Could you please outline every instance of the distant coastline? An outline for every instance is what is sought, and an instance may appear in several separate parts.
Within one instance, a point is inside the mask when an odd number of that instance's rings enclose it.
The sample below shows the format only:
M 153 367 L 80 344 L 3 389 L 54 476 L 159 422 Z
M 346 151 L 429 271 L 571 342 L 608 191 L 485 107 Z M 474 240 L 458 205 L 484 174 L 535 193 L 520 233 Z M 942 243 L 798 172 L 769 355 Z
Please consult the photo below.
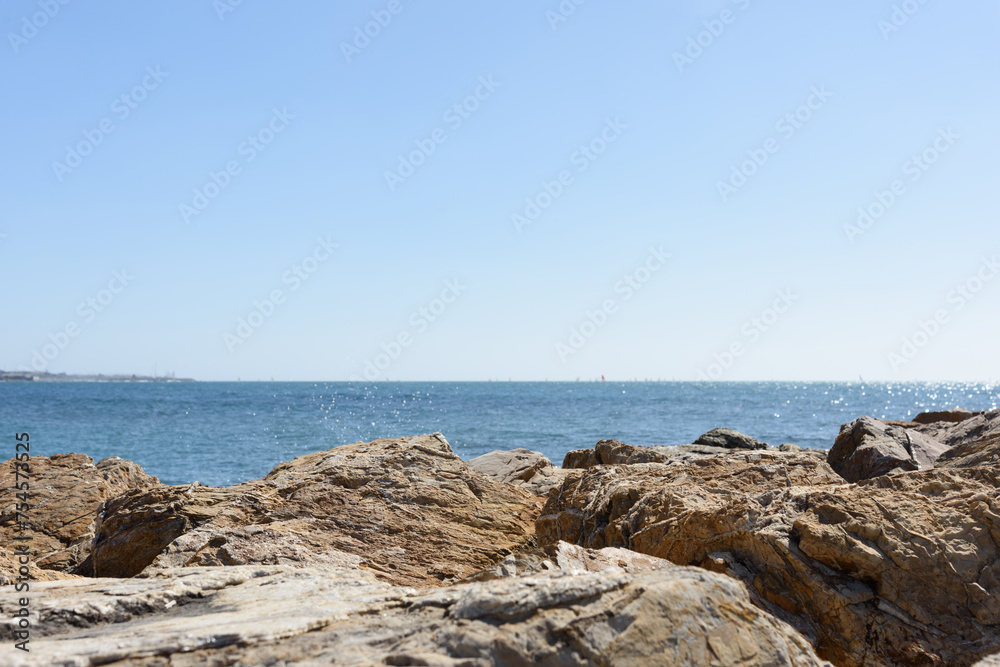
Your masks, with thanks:
M 31 382 L 194 382 L 195 380 L 186 378 L 143 376 L 137 375 L 78 375 L 62 373 L 56 374 L 44 372 L 22 371 L 0 371 L 0 382 L 14 382 L 18 381 Z

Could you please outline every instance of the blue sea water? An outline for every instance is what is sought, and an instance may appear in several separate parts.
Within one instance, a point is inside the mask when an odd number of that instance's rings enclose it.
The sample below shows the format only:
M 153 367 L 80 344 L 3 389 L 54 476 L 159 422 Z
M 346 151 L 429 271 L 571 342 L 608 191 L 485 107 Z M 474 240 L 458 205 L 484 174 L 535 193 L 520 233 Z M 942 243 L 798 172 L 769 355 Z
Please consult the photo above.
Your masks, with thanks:
M 796 383 L 554 383 L 323 383 L 58 383 L 0 382 L 0 448 L 1 460 L 14 456 L 14 432 L 30 432 L 33 455 L 79 452 L 98 460 L 112 455 L 130 459 L 169 485 L 197 481 L 209 485 L 227 485 L 263 476 L 277 464 L 303 454 L 376 438 L 442 432 L 460 456 L 467 459 L 492 450 L 524 447 L 544 453 L 558 465 L 568 450 L 592 447 L 599 439 L 614 438 L 635 445 L 687 444 L 714 427 L 731 427 L 774 445 L 788 442 L 807 447 L 830 448 L 842 424 L 863 415 L 904 420 L 922 411 L 960 406 L 971 410 L 996 409 L 1000 400 L 999 385 L 954 384 Z

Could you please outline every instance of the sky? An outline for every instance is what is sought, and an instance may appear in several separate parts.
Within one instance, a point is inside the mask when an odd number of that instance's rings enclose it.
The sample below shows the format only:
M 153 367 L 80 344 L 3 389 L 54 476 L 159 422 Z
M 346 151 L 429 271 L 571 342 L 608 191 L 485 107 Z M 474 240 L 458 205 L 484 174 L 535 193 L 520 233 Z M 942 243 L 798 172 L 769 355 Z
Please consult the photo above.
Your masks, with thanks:
M 1000 235 L 998 228 L 1000 49 L 995 33 L 1000 5 L 989 0 L 799 3 L 751 0 L 440 3 L 394 0 L 342 3 L 215 0 L 87 3 L 64 0 L 9 0 L 0 11 L 3 131 L 0 135 L 0 369 L 76 373 L 168 374 L 204 380 L 574 380 L 578 378 L 693 380 L 996 380 L 1000 366 Z

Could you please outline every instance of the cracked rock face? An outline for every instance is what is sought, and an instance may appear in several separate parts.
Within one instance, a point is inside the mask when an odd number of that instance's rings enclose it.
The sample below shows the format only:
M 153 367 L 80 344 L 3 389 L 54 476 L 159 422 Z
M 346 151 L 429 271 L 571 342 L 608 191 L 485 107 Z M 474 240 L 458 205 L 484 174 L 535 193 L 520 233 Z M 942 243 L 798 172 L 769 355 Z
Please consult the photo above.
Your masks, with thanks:
M 823 665 L 805 639 L 792 628 L 751 604 L 743 584 L 723 575 L 665 563 L 657 570 L 635 575 L 613 566 L 597 571 L 570 569 L 417 591 L 377 581 L 372 574 L 357 569 L 272 566 L 164 569 L 148 577 L 125 580 L 98 579 L 36 584 L 37 613 L 30 654 L 13 655 L 11 665 L 92 665 L 112 663 L 123 666 L 178 667 L 210 664 L 245 665 L 288 664 L 490 666 L 494 665 L 613 666 L 716 665 L 723 667 L 787 666 L 806 667 Z M 567 547 L 562 549 L 579 562 L 609 562 L 619 556 Z M 0 610 L 7 611 L 14 599 L 6 590 L 0 594 Z M 11 628 L 0 624 L 5 642 Z
M 529 540 L 543 500 L 531 492 L 475 472 L 455 454 L 442 436 L 435 435 L 352 444 L 300 457 L 278 466 L 262 479 L 221 489 L 194 485 L 134 490 L 109 501 L 100 515 L 91 557 L 79 570 L 88 575 L 126 577 L 162 568 L 253 564 L 342 566 L 353 565 L 372 571 L 383 580 L 400 585 L 427 585 L 456 580 L 492 565 Z
M 539 495 L 546 495 L 551 488 L 560 484 L 567 473 L 563 468 L 556 468 L 543 454 L 522 448 L 506 451 L 494 451 L 472 459 L 467 463 L 471 469 L 499 481 L 516 485 Z
M 132 489 L 141 489 L 159 485 L 159 480 L 146 474 L 137 464 L 115 457 L 104 459 L 95 465 L 91 457 L 80 454 L 63 454 L 50 457 L 35 456 L 30 459 L 30 519 L 33 529 L 28 531 L 34 564 L 44 570 L 66 572 L 87 558 L 94 529 L 93 521 L 102 502 Z M 0 544 L 12 549 L 17 531 L 15 507 L 20 501 L 15 496 L 13 459 L 0 463 Z M 0 561 L 0 578 L 10 576 L 7 567 Z
M 948 450 L 947 446 L 914 430 L 892 425 L 870 417 L 863 417 L 844 426 L 829 453 L 827 460 L 833 468 L 849 482 L 855 482 L 895 472 L 911 471 L 933 467 L 938 458 Z
M 560 539 L 590 548 L 623 547 L 685 565 L 699 565 L 744 580 L 756 604 L 794 625 L 813 641 L 819 655 L 839 665 L 967 665 L 1000 648 L 1000 482 L 996 469 L 928 470 L 875 478 L 858 484 L 845 484 L 826 464 L 811 456 L 758 452 L 670 465 L 605 466 L 574 473 L 550 498 L 538 523 L 538 541 L 542 547 Z

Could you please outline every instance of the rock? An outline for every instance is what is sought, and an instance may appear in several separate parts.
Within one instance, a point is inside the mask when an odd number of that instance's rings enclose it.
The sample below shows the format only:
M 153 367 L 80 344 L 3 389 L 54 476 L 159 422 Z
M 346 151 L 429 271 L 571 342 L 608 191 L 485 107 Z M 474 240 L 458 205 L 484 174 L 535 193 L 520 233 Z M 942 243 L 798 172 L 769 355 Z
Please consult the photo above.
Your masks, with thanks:
M 522 487 L 538 495 L 546 495 L 551 488 L 561 483 L 567 473 L 564 469 L 556 467 L 542 454 L 521 448 L 508 451 L 494 451 L 472 459 L 467 463 L 471 469 L 499 481 Z
M 35 584 L 32 603 L 39 616 L 31 635 L 30 654 L 5 649 L 6 665 L 92 665 L 113 663 L 120 666 L 273 665 L 281 664 L 489 666 L 494 665 L 715 665 L 723 667 L 785 666 L 808 667 L 823 665 L 806 640 L 792 628 L 752 605 L 744 585 L 724 575 L 668 564 L 661 569 L 636 576 L 614 567 L 598 571 L 560 571 L 417 591 L 388 585 L 361 570 L 275 566 L 166 569 L 151 577 L 124 580 L 97 579 Z M 13 639 L 9 610 L 16 604 L 13 592 L 0 591 L 0 635 L 6 643 Z M 583 563 L 617 559 L 617 555 L 584 554 Z
M 563 469 L 585 469 L 599 464 L 594 449 L 584 449 L 580 450 L 571 450 L 565 455 L 562 466 Z
M 974 417 L 983 412 L 973 412 L 958 408 L 956 408 L 948 411 L 926 412 L 920 413 L 912 419 L 913 422 L 919 424 L 930 424 L 944 422 L 958 423 Z
M 116 457 L 104 459 L 95 465 L 91 458 L 82 454 L 63 454 L 49 457 L 32 456 L 29 463 L 30 507 L 28 517 L 33 529 L 28 531 L 34 564 L 45 570 L 68 571 L 87 558 L 93 533 L 93 521 L 102 502 L 133 489 L 148 488 L 159 484 L 159 480 L 146 474 L 139 465 Z M 13 459 L 0 463 L 0 543 L 10 546 L 17 531 L 15 507 L 21 501 L 15 496 Z M 0 577 L 9 574 L 5 566 L 0 564 Z
M 995 466 L 1000 465 L 1000 409 L 982 413 L 954 425 L 942 434 L 943 441 L 951 448 L 937 460 L 938 467 L 949 467 Z
M 946 450 L 946 446 L 921 434 L 901 427 L 889 425 L 875 418 L 863 417 L 843 426 L 827 458 L 831 466 L 850 483 L 898 471 L 911 471 L 933 466 L 935 460 Z
M 263 479 L 220 489 L 197 484 L 132 491 L 106 503 L 98 519 L 91 557 L 78 571 L 97 576 L 131 577 L 144 571 L 180 567 L 258 564 L 290 565 L 357 566 L 374 572 L 383 580 L 398 585 L 428 585 L 461 579 L 497 563 L 506 555 L 524 546 L 531 538 L 542 500 L 531 492 L 475 472 L 455 454 L 441 435 L 378 440 L 307 455 L 279 465 Z
M 975 664 L 974 667 L 1000 667 L 1000 653 L 987 657 L 980 661 Z
M 752 437 L 728 428 L 716 428 L 704 434 L 695 440 L 695 444 L 705 445 L 729 449 L 749 449 L 753 450 L 762 449 L 767 449 L 769 446 L 765 443 L 759 441 Z
M 727 452 L 725 449 L 700 445 L 648 446 L 638 446 L 626 444 L 616 440 L 603 440 L 598 442 L 593 450 L 575 450 L 568 452 L 564 460 L 563 469 L 584 469 L 597 465 L 635 464 L 656 462 L 679 461 L 686 461 Z
M 564 542 L 558 541 L 547 549 L 534 549 L 509 555 L 499 564 L 475 574 L 463 581 L 489 581 L 494 579 L 532 574 L 556 570 L 597 572 L 616 567 L 630 574 L 639 574 L 674 565 L 668 561 L 621 548 L 609 548 L 598 550 L 590 550 Z
M 790 443 L 782 443 L 778 448 L 779 451 L 786 452 L 796 453 L 804 451 L 802 447 L 798 445 Z
M 542 548 L 561 539 L 589 548 L 622 547 L 684 565 L 698 565 L 743 580 L 756 604 L 794 626 L 813 642 L 819 655 L 838 665 L 967 665 L 1000 649 L 1000 472 L 990 468 L 917 471 L 847 485 L 824 463 L 808 455 L 750 452 L 673 465 L 657 464 L 597 467 L 570 475 L 559 492 L 551 494 L 538 524 L 537 541 Z
M 17 580 L 20 575 L 20 568 L 25 566 L 20 562 L 20 556 L 17 552 L 17 542 L 11 542 L 8 549 L 0 545 L 0 587 L 12 586 L 18 582 Z M 58 571 L 41 569 L 30 560 L 35 554 L 29 553 L 29 561 L 26 566 L 28 569 L 27 576 L 29 583 L 37 581 L 53 581 L 80 578 L 74 575 L 63 573 Z

